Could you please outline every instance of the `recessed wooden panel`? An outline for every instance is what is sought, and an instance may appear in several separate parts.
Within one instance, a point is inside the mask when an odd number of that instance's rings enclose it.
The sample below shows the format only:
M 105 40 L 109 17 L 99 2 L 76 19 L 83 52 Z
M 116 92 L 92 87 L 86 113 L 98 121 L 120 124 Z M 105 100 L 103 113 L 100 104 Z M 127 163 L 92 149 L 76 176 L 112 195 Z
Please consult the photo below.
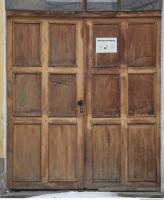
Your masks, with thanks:
M 76 116 L 76 75 L 69 75 L 51 74 L 49 77 L 49 113 L 51 116 L 66 117 L 72 117 Z
M 154 75 L 152 74 L 132 74 L 134 75 L 129 75 L 128 82 L 129 103 L 128 101 L 129 109 L 129 115 L 153 115 L 154 113 L 154 105 L 155 101 L 154 88 Z
M 50 37 L 49 46 L 50 44 L 49 51 L 49 65 L 52 66 L 57 66 L 72 67 L 76 65 L 76 25 L 74 24 L 50 24 L 50 30 L 49 28 L 50 33 Z
M 94 45 L 93 43 L 94 50 L 93 55 L 94 53 L 94 66 L 97 67 L 105 67 L 116 66 L 120 64 L 121 63 L 120 58 L 120 26 L 118 25 L 111 25 L 113 24 L 105 25 L 101 24 L 99 25 L 94 25 L 93 30 L 94 41 L 93 39 Z M 112 37 L 116 37 L 117 39 L 117 48 L 118 52 L 116 53 L 96 53 L 96 38 L 109 38 Z
M 41 114 L 41 75 L 39 74 L 22 74 L 16 73 L 14 77 L 14 115 L 19 116 L 24 116 L 28 115 L 37 116 Z
M 128 175 L 129 181 L 156 181 L 157 175 L 157 157 L 158 157 L 156 149 L 157 145 L 157 137 L 155 127 L 155 125 L 148 125 L 144 124 L 146 125 L 129 125 L 128 132 Z
M 128 37 L 127 35 L 128 41 L 128 65 L 133 66 L 144 66 L 142 67 L 149 66 L 153 66 L 155 65 L 156 53 L 156 25 L 154 24 L 146 24 L 138 23 L 136 24 L 129 24 L 128 31 Z
M 49 128 L 49 181 L 62 180 L 68 181 L 75 180 L 76 178 L 76 150 L 77 152 L 76 145 L 76 136 L 77 134 L 75 125 L 50 125 Z
M 34 23 L 15 23 L 14 26 L 14 37 L 13 41 L 14 45 L 14 51 L 13 49 L 14 55 L 13 54 L 14 65 L 19 66 L 39 66 L 40 64 L 40 24 Z
M 39 181 L 41 177 L 41 130 L 41 126 L 39 125 L 30 125 L 16 124 L 15 126 L 14 124 L 13 141 L 13 180 L 16 181 Z
M 120 180 L 121 160 L 121 141 L 120 126 L 118 125 L 97 125 L 93 127 L 92 136 L 92 148 L 93 154 L 92 152 L 93 158 L 92 157 L 93 169 L 93 178 L 95 182 L 98 181 L 102 182 L 109 181 L 118 181 Z
M 93 93 L 92 97 L 93 104 L 92 109 L 93 111 L 92 112 L 94 117 L 115 117 L 120 115 L 120 84 L 119 75 L 95 75 L 93 78 L 93 86 L 92 93 Z

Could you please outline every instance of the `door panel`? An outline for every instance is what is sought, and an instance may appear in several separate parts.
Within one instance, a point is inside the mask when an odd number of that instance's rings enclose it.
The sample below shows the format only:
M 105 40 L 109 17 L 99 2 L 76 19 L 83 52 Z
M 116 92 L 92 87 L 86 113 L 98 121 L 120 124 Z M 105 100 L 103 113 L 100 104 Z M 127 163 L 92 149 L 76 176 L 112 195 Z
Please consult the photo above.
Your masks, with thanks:
M 116 117 L 120 115 L 120 79 L 119 75 L 110 75 L 112 74 L 106 75 L 102 75 L 98 74 L 100 75 L 93 75 L 93 85 L 92 89 L 93 93 L 92 98 L 93 96 L 93 105 L 92 112 L 94 117 Z
M 49 181 L 60 181 L 58 180 L 66 181 L 76 181 L 77 177 L 76 178 L 77 171 L 76 166 L 77 156 L 76 151 L 78 150 L 77 147 L 77 140 L 76 136 L 77 134 L 77 130 L 75 125 L 49 125 Z
M 50 116 L 63 117 L 76 117 L 76 104 L 77 100 L 76 95 L 76 75 L 74 74 L 63 74 L 65 75 L 59 74 L 51 74 L 49 77 L 49 112 Z
M 76 66 L 76 24 L 54 23 L 50 23 L 49 32 L 50 37 L 49 46 L 50 44 L 49 51 L 49 65 L 51 66 L 58 67 L 56 66 L 65 67 L 72 67 Z M 63 41 L 64 38 L 64 43 Z
M 14 76 L 14 90 L 13 88 L 14 94 L 14 116 L 40 116 L 41 114 L 41 74 L 37 74 L 33 73 L 29 74 L 25 73 L 15 73 Z
M 159 97 L 160 80 L 158 76 L 160 72 L 160 57 L 158 56 L 159 46 L 159 42 L 156 36 L 160 29 L 159 24 L 152 19 L 151 20 L 129 19 L 124 20 L 116 19 L 109 20 L 107 19 L 87 19 L 87 25 L 88 29 L 87 38 L 88 43 L 87 50 L 87 73 L 87 109 L 86 113 L 87 117 L 87 152 L 86 175 L 86 186 L 91 189 L 104 188 L 119 190 L 125 189 L 126 190 L 141 188 L 147 190 L 153 187 L 158 188 L 160 184 L 159 177 L 159 122 L 160 110 Z M 117 52 L 100 52 L 96 50 L 96 39 L 107 40 L 114 37 L 117 38 Z M 101 48 L 106 47 L 103 42 Z
M 41 42 L 40 33 L 40 23 L 33 23 L 32 21 L 28 23 L 24 23 L 23 21 L 19 23 L 14 23 L 13 46 L 14 49 L 13 50 L 14 55 L 13 56 L 13 65 L 18 66 L 40 66 L 41 62 L 40 52 L 41 48 L 40 40 Z
M 93 50 L 94 60 L 94 67 L 103 67 L 116 66 L 120 64 L 120 55 L 119 48 L 120 50 L 119 42 L 118 45 L 118 53 L 116 54 L 96 54 L 96 38 L 103 38 L 116 37 L 119 41 L 120 35 L 120 28 L 119 24 L 95 24 L 93 27 L 93 38 L 94 42 L 93 44 L 94 52 Z
M 120 181 L 121 175 L 121 162 L 120 164 L 121 158 L 121 130 L 119 125 L 95 125 L 92 129 L 92 144 L 93 144 L 92 148 L 92 152 L 93 174 L 93 182 L 103 182 Z
M 154 53 L 154 49 L 156 49 L 156 25 L 155 23 L 130 23 L 128 27 L 128 51 L 129 49 L 128 58 L 128 65 L 131 66 L 148 66 L 150 67 L 155 65 L 156 58 L 156 54 Z
M 87 159 L 86 182 L 87 188 L 100 188 L 109 186 L 120 186 L 121 182 L 121 155 L 122 147 L 121 142 L 122 138 L 121 133 L 121 122 L 120 118 L 121 112 L 121 78 L 119 70 L 120 61 L 120 50 L 121 46 L 120 41 L 120 24 L 117 22 L 112 23 L 112 24 L 104 22 L 100 20 L 88 20 L 87 24 L 89 28 L 88 37 L 87 56 L 88 54 L 88 65 L 87 88 L 88 90 L 87 97 Z M 96 53 L 96 38 L 111 38 L 116 37 L 118 42 L 117 47 L 118 53 L 113 54 L 105 53 Z
M 8 179 L 8 184 L 9 188 L 24 188 L 32 189 L 36 188 L 67 189 L 78 189 L 83 187 L 84 171 L 84 113 L 81 113 L 77 102 L 84 99 L 83 54 L 83 40 L 82 36 L 83 24 L 82 20 L 54 20 L 42 19 L 38 20 L 30 19 L 11 19 L 9 22 L 9 36 L 8 41 L 11 48 L 9 54 L 10 56 L 8 80 L 10 85 L 8 98 L 9 106 L 8 118 L 9 128 L 9 163 L 8 167 L 10 172 Z
M 155 78 L 153 74 L 130 74 L 128 78 L 128 93 L 129 105 L 128 109 L 129 115 L 153 115 L 155 111 L 154 109 L 155 101 L 155 82 L 154 78 Z
M 157 158 L 157 151 L 156 153 L 157 148 L 156 144 L 157 144 L 156 132 L 156 128 L 155 124 L 146 124 L 134 125 L 130 124 L 128 128 L 128 145 L 129 149 L 128 154 L 128 181 L 156 181 L 157 175 L 157 164 L 156 166 Z
M 16 181 L 40 181 L 41 179 L 41 158 L 40 160 L 41 154 L 41 126 L 37 124 L 14 124 L 13 137 L 13 180 Z

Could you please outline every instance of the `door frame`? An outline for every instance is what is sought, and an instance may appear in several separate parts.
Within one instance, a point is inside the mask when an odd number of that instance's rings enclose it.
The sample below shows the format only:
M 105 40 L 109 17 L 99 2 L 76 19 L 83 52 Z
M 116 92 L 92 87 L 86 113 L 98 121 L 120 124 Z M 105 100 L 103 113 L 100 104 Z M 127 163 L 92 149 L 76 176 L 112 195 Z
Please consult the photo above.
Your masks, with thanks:
M 58 13 L 54 13 L 50 15 L 49 13 L 46 14 L 45 12 L 41 14 L 39 14 L 35 12 L 25 12 L 9 11 L 8 14 L 8 21 L 10 21 L 12 17 L 22 17 L 26 19 L 26 17 L 31 15 L 32 13 L 32 17 L 41 17 L 39 16 L 46 17 L 62 17 L 60 18 L 68 17 L 68 15 L 63 14 L 59 15 Z M 141 13 L 131 13 L 133 14 L 125 13 L 119 13 L 118 12 L 117 17 L 122 18 L 139 17 L 137 18 L 146 17 L 154 17 L 159 19 L 161 15 L 160 16 L 160 12 L 145 12 Z M 100 17 L 101 18 L 112 17 L 116 17 L 113 13 L 109 12 L 104 14 L 104 16 L 101 12 L 99 13 L 86 13 L 80 14 L 82 13 L 77 14 L 75 17 L 82 19 L 84 19 L 84 26 L 87 26 L 86 22 L 87 18 L 96 18 Z M 87 65 L 88 64 L 84 63 L 84 77 L 88 76 L 87 75 Z M 84 35 L 84 40 L 87 40 L 87 34 L 88 28 L 86 27 L 85 29 L 86 31 Z M 10 77 L 8 80 L 8 90 L 11 86 Z M 88 60 L 87 58 L 87 54 L 86 49 L 84 52 L 84 56 L 86 56 L 86 59 L 84 60 Z M 7 173 L 8 179 L 10 176 L 9 169 Z M 8 155 L 11 150 L 8 145 Z M 86 82 L 84 85 L 86 92 Z M 85 132 L 85 142 L 86 140 L 86 131 Z M 158 73 L 159 78 L 160 80 L 160 73 Z M 127 188 L 122 189 L 126 191 L 127 191 Z M 8 127 L 8 135 L 10 130 Z M 70 18 L 74 17 L 74 15 L 73 16 L 69 16 Z M 10 32 L 11 27 L 8 31 Z M 86 94 L 85 97 L 85 101 L 86 99 Z M 85 125 L 85 130 L 86 130 L 86 126 Z M 160 85 L 160 81 L 159 79 L 159 83 Z M 8 164 L 9 166 L 9 162 L 8 160 Z M 86 167 L 85 165 L 85 169 L 86 171 Z M 159 35 L 161 34 L 159 33 L 158 33 Z M 11 53 L 7 54 L 10 55 L 10 54 Z M 9 104 L 11 103 L 9 102 L 8 102 Z M 142 190 L 142 188 L 139 189 Z M 8 112 L 9 114 L 9 111 Z M 85 113 L 86 115 L 86 112 Z M 160 119 L 160 116 L 159 117 Z M 8 136 L 9 138 L 9 135 Z M 9 143 L 8 144 L 9 146 Z M 85 153 L 86 155 L 86 152 Z M 86 173 L 85 174 L 86 176 Z M 133 189 L 134 191 L 134 188 Z

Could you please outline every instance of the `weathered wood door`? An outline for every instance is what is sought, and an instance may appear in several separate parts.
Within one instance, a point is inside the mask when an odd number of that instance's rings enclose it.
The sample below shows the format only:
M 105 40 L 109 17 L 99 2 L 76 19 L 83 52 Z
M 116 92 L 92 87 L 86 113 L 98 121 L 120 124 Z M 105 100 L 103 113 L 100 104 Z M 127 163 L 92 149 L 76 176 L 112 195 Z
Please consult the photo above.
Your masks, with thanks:
M 83 50 L 82 29 L 83 21 L 81 20 L 37 20 L 28 20 L 10 19 L 8 24 L 9 42 L 9 75 L 8 77 L 9 99 L 8 103 L 9 107 L 8 117 L 9 125 L 9 161 L 8 165 L 9 169 L 8 174 L 10 188 L 55 188 L 62 189 L 66 188 L 70 189 L 83 187 L 84 143 L 84 113 L 80 113 L 80 108 L 77 102 L 84 99 L 83 66 Z
M 76 189 L 83 188 L 89 189 L 108 188 L 114 190 L 158 190 L 160 185 L 159 156 L 160 92 L 160 20 L 156 18 L 115 18 L 107 19 L 89 18 L 84 20 L 80 18 L 67 20 L 51 18 L 23 18 L 16 17 L 8 19 L 8 188 Z M 115 50 L 110 53 L 101 53 L 96 50 L 96 39 L 108 40 L 111 38 L 115 40 Z
M 87 45 L 88 64 L 87 93 L 87 177 L 86 175 L 87 188 L 102 188 L 107 187 L 111 189 L 116 188 L 122 190 L 134 189 L 145 190 L 145 188 L 159 188 L 159 137 L 160 103 L 160 22 L 155 19 L 92 19 L 87 21 L 88 30 Z M 96 53 L 96 39 L 112 39 L 117 38 L 117 49 L 115 53 Z

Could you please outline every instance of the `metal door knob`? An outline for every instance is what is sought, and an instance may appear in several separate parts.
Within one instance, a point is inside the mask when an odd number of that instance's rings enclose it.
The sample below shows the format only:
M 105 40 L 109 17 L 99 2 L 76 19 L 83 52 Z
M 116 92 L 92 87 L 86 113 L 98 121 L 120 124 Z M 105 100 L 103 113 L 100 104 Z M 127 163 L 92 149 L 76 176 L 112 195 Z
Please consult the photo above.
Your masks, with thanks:
M 80 106 L 80 113 L 83 113 L 84 109 L 83 110 L 84 105 L 84 101 L 83 100 L 79 100 L 78 103 L 79 108 Z

